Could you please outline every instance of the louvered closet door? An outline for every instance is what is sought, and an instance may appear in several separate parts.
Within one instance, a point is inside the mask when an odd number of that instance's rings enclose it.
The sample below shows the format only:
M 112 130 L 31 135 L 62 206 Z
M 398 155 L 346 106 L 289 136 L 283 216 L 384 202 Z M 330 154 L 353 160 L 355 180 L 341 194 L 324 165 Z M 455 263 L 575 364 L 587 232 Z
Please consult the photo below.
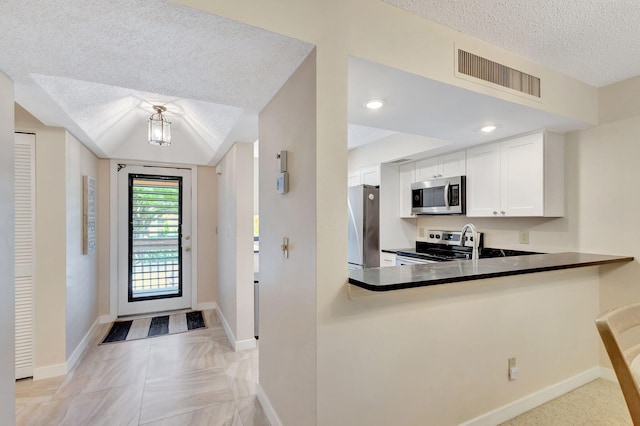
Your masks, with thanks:
M 15 283 L 15 351 L 16 379 L 33 376 L 33 346 L 34 324 L 34 298 L 35 200 L 35 135 L 29 134 L 15 133 L 15 140 Z

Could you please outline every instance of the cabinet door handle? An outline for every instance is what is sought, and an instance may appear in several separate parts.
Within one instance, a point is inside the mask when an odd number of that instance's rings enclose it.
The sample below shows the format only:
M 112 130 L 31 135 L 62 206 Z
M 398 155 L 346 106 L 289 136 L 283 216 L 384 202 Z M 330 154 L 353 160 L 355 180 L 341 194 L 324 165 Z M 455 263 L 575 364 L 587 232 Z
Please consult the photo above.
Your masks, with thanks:
M 493 214 L 496 215 L 497 215 L 497 211 L 493 211 Z
M 506 214 L 505 211 L 501 211 L 501 214 L 504 215 Z

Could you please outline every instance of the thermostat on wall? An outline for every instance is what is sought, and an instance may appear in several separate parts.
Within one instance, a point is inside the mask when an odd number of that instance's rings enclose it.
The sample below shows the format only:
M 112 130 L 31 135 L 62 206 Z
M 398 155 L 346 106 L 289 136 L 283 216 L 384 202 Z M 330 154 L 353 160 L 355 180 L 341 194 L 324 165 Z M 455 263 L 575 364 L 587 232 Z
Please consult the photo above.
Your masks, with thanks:
M 287 193 L 289 190 L 289 177 L 288 172 L 285 171 L 280 173 L 279 174 L 277 178 L 277 192 L 281 194 Z

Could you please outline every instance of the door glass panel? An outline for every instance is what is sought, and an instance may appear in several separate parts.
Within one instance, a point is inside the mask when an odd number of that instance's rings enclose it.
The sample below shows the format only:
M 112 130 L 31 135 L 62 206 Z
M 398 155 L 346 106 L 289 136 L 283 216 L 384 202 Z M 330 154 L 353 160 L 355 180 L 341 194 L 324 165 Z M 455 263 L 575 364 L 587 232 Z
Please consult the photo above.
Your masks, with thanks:
M 181 249 L 181 236 L 182 214 L 181 204 L 182 194 L 182 177 L 132 174 L 129 177 L 129 287 L 129 302 L 135 301 L 182 296 Z

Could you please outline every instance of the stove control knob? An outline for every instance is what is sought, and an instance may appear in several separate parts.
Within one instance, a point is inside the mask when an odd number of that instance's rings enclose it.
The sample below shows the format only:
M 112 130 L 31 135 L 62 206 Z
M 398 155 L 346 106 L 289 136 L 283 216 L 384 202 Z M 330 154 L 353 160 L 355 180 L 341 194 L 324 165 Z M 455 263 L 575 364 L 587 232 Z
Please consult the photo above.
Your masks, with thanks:
M 437 234 L 435 235 L 436 239 L 440 239 L 441 237 L 441 235 L 439 234 Z
M 431 233 L 430 235 L 429 233 L 429 238 L 433 238 L 432 239 L 435 237 L 433 233 Z

